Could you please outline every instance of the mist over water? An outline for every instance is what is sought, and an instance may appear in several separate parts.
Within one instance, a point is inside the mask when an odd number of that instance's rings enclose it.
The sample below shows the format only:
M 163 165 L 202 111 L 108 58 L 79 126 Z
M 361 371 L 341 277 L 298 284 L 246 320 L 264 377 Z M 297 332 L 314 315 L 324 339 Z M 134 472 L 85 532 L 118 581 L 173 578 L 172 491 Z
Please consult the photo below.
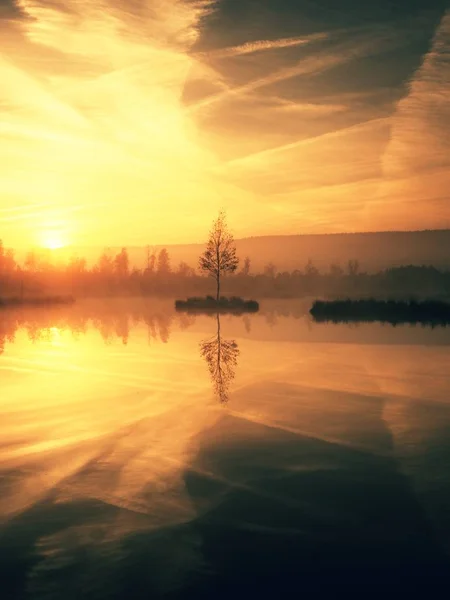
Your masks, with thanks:
M 450 497 L 448 428 L 450 424 L 448 350 L 450 331 L 444 328 L 315 325 L 298 302 L 266 302 L 259 315 L 231 316 L 212 317 L 177 314 L 166 301 L 138 300 L 134 301 L 95 301 L 47 310 L 3 311 L 0 329 L 2 393 L 0 401 L 0 539 L 2 579 L 11 598 L 48 598 L 85 596 L 90 598 L 155 597 L 226 597 L 234 588 L 268 597 L 297 585 L 327 587 L 316 574 L 327 573 L 337 585 L 378 573 L 378 584 L 394 581 L 417 586 L 413 565 L 440 578 L 446 568 L 450 549 L 450 524 L 446 510 Z M 218 380 L 220 369 L 232 377 Z M 218 344 L 230 352 L 217 355 Z

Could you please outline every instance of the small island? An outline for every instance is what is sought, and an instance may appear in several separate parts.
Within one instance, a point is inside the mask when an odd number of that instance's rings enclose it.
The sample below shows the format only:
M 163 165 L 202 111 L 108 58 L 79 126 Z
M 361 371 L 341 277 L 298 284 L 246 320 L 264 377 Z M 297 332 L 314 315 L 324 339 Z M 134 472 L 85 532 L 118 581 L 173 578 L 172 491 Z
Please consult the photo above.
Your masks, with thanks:
M 245 300 L 239 297 L 229 297 L 231 298 L 221 297 L 218 302 L 217 299 L 211 296 L 205 297 L 192 297 L 185 300 L 177 300 L 175 303 L 176 310 L 182 312 L 214 312 L 225 313 L 230 312 L 240 314 L 246 312 L 257 312 L 259 309 L 259 303 L 253 300 Z
M 220 295 L 221 278 L 226 275 L 235 273 L 239 264 L 234 239 L 227 226 L 225 214 L 222 210 L 213 224 L 205 250 L 199 259 L 199 270 L 214 278 L 216 283 L 216 297 L 209 296 L 203 297 L 192 297 L 185 300 L 176 300 L 175 307 L 177 311 L 190 312 L 199 312 L 232 313 L 241 314 L 247 312 L 258 312 L 259 304 L 254 300 L 246 300 L 235 296 L 228 298 Z
M 356 300 L 344 299 L 346 300 L 322 301 L 315 301 L 310 312 L 316 322 L 331 322 L 335 323 L 350 322 L 364 322 L 369 323 L 374 322 L 389 323 L 393 325 L 406 324 L 421 324 L 431 326 L 445 326 L 450 325 L 450 303 L 436 300 L 417 301 L 413 300 L 405 301 L 365 299 Z

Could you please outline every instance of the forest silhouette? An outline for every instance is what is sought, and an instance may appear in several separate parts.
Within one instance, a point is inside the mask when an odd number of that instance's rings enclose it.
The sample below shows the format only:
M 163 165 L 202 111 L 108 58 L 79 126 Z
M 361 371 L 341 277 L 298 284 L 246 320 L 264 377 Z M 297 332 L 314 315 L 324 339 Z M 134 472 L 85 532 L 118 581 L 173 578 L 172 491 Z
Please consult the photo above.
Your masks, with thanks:
M 12 249 L 6 249 L 0 241 L 0 298 L 21 298 L 45 296 L 108 297 L 158 296 L 171 298 L 183 296 L 205 296 L 215 291 L 210 278 L 182 260 L 177 266 L 172 264 L 170 255 L 165 248 L 156 253 L 147 249 L 143 268 L 131 263 L 127 249 L 123 247 L 116 255 L 106 249 L 92 265 L 84 257 L 74 256 L 65 262 L 55 259 L 50 251 L 30 251 L 22 262 L 17 260 Z M 269 263 L 259 272 L 253 272 L 251 257 L 243 257 L 240 269 L 223 280 L 221 293 L 226 296 L 251 295 L 258 298 L 291 298 L 313 296 L 440 297 L 450 296 L 450 271 L 427 266 L 398 266 L 374 273 L 365 271 L 356 257 L 345 265 L 331 264 L 328 270 L 319 270 L 312 259 L 298 257 L 298 268 L 290 271 L 278 271 L 276 264 Z

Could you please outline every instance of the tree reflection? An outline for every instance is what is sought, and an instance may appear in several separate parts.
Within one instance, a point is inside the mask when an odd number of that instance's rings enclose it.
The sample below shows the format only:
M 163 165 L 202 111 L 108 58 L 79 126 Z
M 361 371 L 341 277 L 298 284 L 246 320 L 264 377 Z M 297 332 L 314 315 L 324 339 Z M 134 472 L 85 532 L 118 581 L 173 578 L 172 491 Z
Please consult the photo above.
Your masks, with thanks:
M 221 403 L 227 403 L 229 396 L 229 387 L 235 376 L 235 371 L 237 364 L 240 351 L 235 340 L 225 340 L 221 338 L 220 316 L 218 312 L 216 316 L 217 324 L 217 334 L 211 339 L 200 342 L 200 348 L 201 356 L 206 360 L 212 381 L 214 391 Z

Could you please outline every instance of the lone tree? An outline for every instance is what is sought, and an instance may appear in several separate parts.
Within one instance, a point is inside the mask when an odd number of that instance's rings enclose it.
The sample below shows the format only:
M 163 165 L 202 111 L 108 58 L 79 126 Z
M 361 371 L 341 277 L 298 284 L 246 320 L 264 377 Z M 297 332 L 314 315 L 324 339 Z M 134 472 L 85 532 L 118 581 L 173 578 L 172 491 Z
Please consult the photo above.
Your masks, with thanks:
M 236 248 L 233 236 L 228 229 L 225 212 L 221 211 L 216 221 L 214 221 L 207 244 L 206 249 L 199 259 L 199 266 L 200 270 L 207 273 L 216 279 L 217 289 L 217 303 L 220 299 L 220 279 L 223 275 L 234 273 L 238 266 L 239 260 L 236 254 Z

